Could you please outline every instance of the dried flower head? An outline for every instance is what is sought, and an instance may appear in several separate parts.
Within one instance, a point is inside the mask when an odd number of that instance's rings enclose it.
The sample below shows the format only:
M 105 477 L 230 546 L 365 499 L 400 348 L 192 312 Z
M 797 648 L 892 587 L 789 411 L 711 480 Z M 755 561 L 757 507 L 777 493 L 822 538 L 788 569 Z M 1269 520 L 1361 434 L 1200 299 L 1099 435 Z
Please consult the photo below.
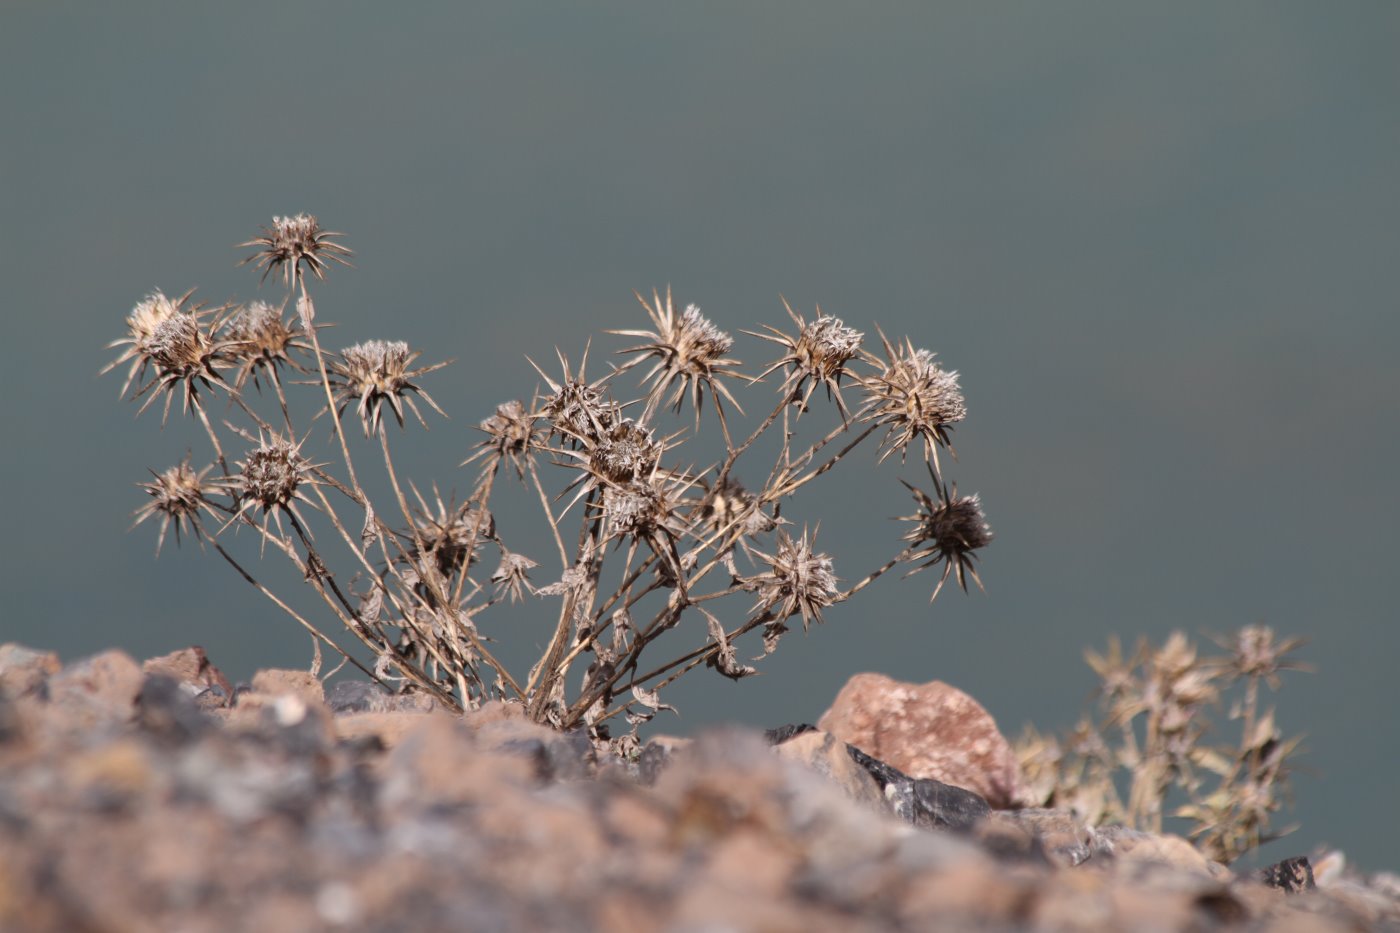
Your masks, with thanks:
M 774 553 L 770 555 L 754 550 L 754 556 L 769 565 L 768 571 L 744 580 L 745 588 L 758 592 L 759 600 L 755 608 L 770 612 L 778 622 L 800 613 L 806 631 L 812 619 L 822 623 L 821 610 L 834 602 L 840 591 L 831 558 L 825 554 L 814 553 L 812 548 L 814 537 L 810 539 L 806 528 L 800 538 L 794 539 L 784 529 L 779 529 Z
M 599 509 L 606 528 L 605 541 L 629 538 L 646 543 L 661 562 L 659 570 L 664 584 L 686 590 L 685 571 L 676 542 L 689 528 L 681 514 L 684 494 L 693 481 L 682 477 L 674 477 L 658 472 L 648 477 L 621 483 L 609 483 L 604 486 Z
M 383 406 L 386 401 L 400 427 L 404 427 L 403 404 L 407 405 L 423 426 L 428 427 L 410 393 L 418 395 L 440 414 L 447 417 L 428 394 L 412 380 L 449 365 L 448 361 L 417 369 L 409 368 L 422 353 L 413 351 L 402 341 L 369 340 L 342 350 L 338 359 L 332 360 L 328 368 L 328 377 L 338 402 L 337 415 L 341 415 L 351 402 L 355 400 L 366 438 L 381 431 Z
M 926 561 L 910 572 L 917 572 L 939 563 L 944 563 L 943 573 L 931 597 L 935 599 L 948 579 L 955 574 L 959 584 L 965 592 L 969 575 L 983 589 L 975 567 L 976 552 L 990 543 L 994 535 L 984 516 L 979 496 L 958 496 L 954 485 L 951 490 L 941 484 L 930 466 L 935 492 L 933 496 L 905 482 L 919 505 L 918 513 L 901 518 L 915 523 L 903 538 L 909 542 L 907 561 Z
M 232 343 L 216 335 L 217 325 L 212 328 L 205 319 L 218 309 L 183 308 L 190 292 L 174 303 L 157 291 L 139 304 L 128 317 L 129 337 L 112 345 L 129 344 L 128 349 L 103 372 L 128 359 L 133 360 L 126 385 L 139 373 L 142 377 L 149 366 L 156 374 L 132 395 L 133 400 L 151 393 L 139 411 L 144 412 L 160 394 L 165 396 L 163 419 L 168 418 L 171 403 L 177 391 L 182 397 L 182 411 L 201 406 L 200 387 L 211 389 L 215 386 L 229 390 L 218 369 L 231 361 Z
M 516 399 L 498 405 L 494 414 L 480 423 L 480 429 L 488 436 L 476 445 L 480 449 L 460 465 L 464 466 L 479 459 L 484 459 L 483 476 L 495 472 L 503 461 L 508 460 L 513 464 L 519 478 L 523 479 L 526 465 L 531 455 L 540 445 L 536 427 L 538 416 L 527 409 L 523 403 Z
M 120 395 L 125 396 L 134 380 L 144 379 L 146 369 L 154 364 L 151 341 L 157 330 L 164 322 L 185 312 L 183 306 L 193 293 L 193 289 L 176 300 L 171 299 L 158 289 L 137 303 L 127 317 L 128 336 L 110 343 L 108 348 L 126 347 L 119 356 L 99 372 L 105 374 L 125 362 L 131 361 Z
M 182 531 L 187 529 L 202 541 L 203 533 L 200 521 L 200 511 L 216 514 L 208 499 L 217 489 L 217 485 L 203 481 L 213 466 L 207 466 L 197 472 L 191 467 L 188 454 L 183 462 L 160 473 L 151 470 L 153 481 L 139 484 L 153 499 L 135 512 L 132 528 L 155 516 L 161 517 L 156 552 L 158 556 L 169 529 L 173 524 L 177 545 L 181 538 Z
M 587 468 L 597 479 L 614 484 L 627 484 L 635 480 L 644 479 L 653 474 L 665 449 L 665 445 L 654 438 L 651 431 L 630 419 L 621 419 L 599 434 L 596 440 L 586 446 Z
M 526 592 L 533 594 L 537 591 L 528 579 L 528 572 L 538 566 L 537 562 L 522 554 L 515 553 L 502 548 L 500 563 L 489 579 L 496 587 L 496 600 L 508 595 L 510 602 L 514 603 L 523 599 Z
M 1161 718 L 1160 730 L 1167 735 L 1188 736 L 1199 733 L 1201 727 L 1194 725 L 1195 711 L 1205 704 L 1216 702 L 1220 693 L 1214 682 L 1221 672 L 1210 663 L 1198 659 L 1196 646 L 1180 631 L 1173 631 L 1162 646 L 1147 656 L 1146 679 L 1143 701 L 1147 709 Z
M 263 514 L 263 530 L 267 532 L 269 519 L 276 523 L 279 537 L 283 536 L 280 516 L 285 512 L 305 530 L 306 525 L 297 511 L 296 503 L 300 501 L 316 507 L 306 495 L 306 487 L 317 483 L 312 472 L 318 467 L 301 455 L 300 444 L 273 433 L 270 437 L 260 439 L 257 447 L 249 451 L 245 459 L 238 462 L 240 474 L 219 482 L 235 496 L 237 510 L 233 520 L 253 508 L 260 508 Z
M 311 347 L 304 339 L 304 334 L 299 324 L 284 319 L 282 310 L 262 301 L 254 301 L 240 308 L 224 323 L 223 334 L 230 344 L 230 355 L 241 363 L 234 384 L 240 390 L 251 376 L 255 386 L 259 387 L 259 372 L 264 373 L 275 385 L 279 380 L 278 368 L 284 364 L 300 371 L 304 370 L 291 356 L 293 351 L 309 352 Z
M 834 397 L 844 420 L 849 421 L 850 416 L 840 391 L 840 381 L 846 373 L 846 366 L 860 351 L 863 334 L 847 326 L 838 318 L 822 314 L 818 307 L 816 319 L 808 323 L 783 299 L 784 307 L 798 329 L 794 337 L 766 325 L 767 334 L 748 332 L 752 335 L 778 344 L 786 350 L 785 354 L 753 381 L 758 381 L 775 371 L 788 366 L 789 370 L 779 392 L 800 397 L 800 411 L 805 411 L 811 396 L 819 384 L 826 387 L 829 398 Z
M 660 490 L 652 484 L 645 482 L 629 482 L 624 485 L 608 485 L 604 491 L 602 510 L 607 521 L 608 537 L 620 537 L 628 535 L 642 536 L 665 522 L 668 517 L 665 498 Z
M 689 304 L 679 316 L 675 312 L 669 286 L 664 301 L 654 290 L 652 304 L 635 292 L 655 327 L 656 331 L 618 330 L 609 333 L 640 338 L 649 342 L 618 351 L 619 354 L 639 354 L 618 368 L 620 373 L 653 358 L 657 360 L 643 378 L 643 384 L 650 384 L 646 408 L 641 420 L 648 421 L 672 386 L 674 391 L 666 403 L 678 412 L 688 390 L 698 423 L 704 388 L 709 389 L 722 419 L 723 412 L 718 399 L 721 395 L 742 412 L 740 406 L 720 379 L 739 362 L 725 358 L 733 343 L 732 338 L 703 316 L 698 306 Z
M 291 285 L 294 275 L 299 282 L 303 274 L 303 266 L 319 279 L 323 279 L 329 260 L 348 266 L 352 264 L 344 257 L 352 255 L 352 251 L 333 241 L 344 234 L 322 230 L 315 216 L 302 213 L 294 216 L 274 217 L 272 227 L 262 227 L 263 235 L 238 245 L 242 247 L 257 247 L 259 251 L 243 259 L 241 264 L 255 263 L 263 269 L 262 280 L 270 273 L 280 269 L 285 283 Z
M 542 400 L 542 412 L 551 423 L 551 435 L 566 438 L 577 444 L 583 444 L 597 438 L 619 419 L 619 408 L 608 396 L 603 386 L 608 377 L 591 384 L 586 377 L 588 351 L 586 348 L 577 374 L 571 374 L 568 359 L 556 349 L 563 372 L 562 380 L 557 382 L 548 376 L 532 359 L 528 362 L 545 381 L 551 394 Z
M 1282 670 L 1307 670 L 1309 666 L 1287 659 L 1288 655 L 1306 643 L 1306 638 L 1296 637 L 1279 640 L 1271 627 L 1264 625 L 1249 625 L 1241 628 L 1231 640 L 1217 639 L 1217 643 L 1233 652 L 1228 662 L 1231 677 L 1256 678 L 1262 679 L 1273 689 L 1278 689 L 1280 682 L 1278 675 Z
M 881 462 L 898 448 L 903 459 L 909 445 L 922 437 L 925 447 L 925 459 L 933 464 L 935 471 L 939 470 L 937 447 L 941 445 L 952 452 L 949 436 L 951 425 L 964 419 L 967 413 L 964 397 L 958 384 L 958 373 L 941 369 L 930 350 L 917 349 L 906 339 L 904 346 L 897 351 L 881 333 L 886 360 L 867 354 L 867 360 L 879 370 L 862 380 L 867 396 L 867 405 L 862 420 L 888 426 Z
M 728 535 L 737 527 L 742 535 L 749 537 L 772 530 L 777 522 L 760 508 L 757 497 L 746 489 L 737 481 L 727 477 L 701 498 L 699 519 L 709 533 Z
M 457 504 L 453 502 L 445 503 L 434 489 L 435 509 L 430 510 L 426 502 L 418 495 L 419 506 L 414 519 L 414 527 L 400 536 L 414 547 L 415 562 L 424 557 L 430 558 L 441 574 L 449 575 L 477 561 L 482 543 L 495 538 L 495 522 L 490 512 L 468 502 Z

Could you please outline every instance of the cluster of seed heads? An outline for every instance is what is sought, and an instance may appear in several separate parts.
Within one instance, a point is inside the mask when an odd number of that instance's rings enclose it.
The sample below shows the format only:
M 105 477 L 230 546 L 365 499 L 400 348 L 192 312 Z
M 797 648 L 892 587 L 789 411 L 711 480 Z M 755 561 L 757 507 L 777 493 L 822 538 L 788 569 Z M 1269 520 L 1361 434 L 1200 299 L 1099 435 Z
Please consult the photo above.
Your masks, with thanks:
M 481 463 L 475 486 L 464 500 L 426 502 L 412 483 L 401 486 L 390 449 L 390 421 L 404 429 L 406 408 L 426 428 L 419 402 L 445 414 L 420 383 L 448 362 L 418 366 L 420 354 L 401 341 L 367 340 L 329 354 L 321 348 L 309 284 L 352 255 L 314 216 L 280 216 L 244 245 L 255 250 L 243 260 L 287 286 L 286 298 L 209 311 L 155 291 L 132 308 L 114 367 L 128 365 L 123 395 L 175 398 L 196 412 L 213 448 L 220 478 L 182 463 L 142 485 L 151 498 L 135 519 L 160 518 L 159 548 L 170 525 L 208 541 L 251 582 L 254 578 L 223 545 L 225 528 L 249 527 L 299 567 L 346 628 L 375 654 L 371 676 L 397 675 L 448 704 L 467 707 L 489 696 L 519 698 L 535 719 L 563 726 L 585 723 L 600 741 L 610 717 L 620 713 L 634 726 L 664 708 L 654 688 L 702 663 L 735 680 L 755 672 L 737 660 L 735 641 L 760 626 L 766 654 L 794 616 L 805 628 L 896 564 L 943 567 L 942 581 L 979 582 L 973 560 L 992 539 L 978 496 L 960 496 L 941 480 L 936 455 L 967 411 L 956 374 L 942 369 L 927 350 L 884 340 L 884 359 L 863 350 L 864 334 L 820 310 L 808 321 L 783 300 L 794 331 L 767 327 L 758 335 L 781 352 L 757 377 L 740 374 L 732 337 L 690 303 L 678 310 L 670 290 L 637 296 L 651 327 L 611 332 L 632 339 L 605 377 L 589 379 L 587 349 L 576 371 L 557 349 L 562 374 L 553 378 L 533 363 L 545 386 L 530 401 L 506 400 L 479 423 L 480 437 L 463 464 Z M 881 427 L 880 461 L 921 441 L 934 492 L 910 486 L 919 507 L 896 558 L 846 589 L 811 532 L 789 534 L 782 511 L 799 489 L 826 473 Z M 557 626 L 528 678 L 517 679 L 495 659 L 476 619 L 493 604 L 561 597 Z M 503 463 L 536 497 L 561 561 L 553 582 L 533 583 L 540 562 L 506 547 L 489 505 Z M 307 375 L 339 447 L 343 477 L 303 455 L 281 376 L 285 367 Z M 669 461 L 688 428 L 668 433 L 658 422 L 690 405 L 697 431 L 707 396 L 723 433 L 724 461 L 699 471 Z M 394 503 L 385 510 L 361 486 L 342 421 L 353 410 L 364 436 L 378 441 Z M 693 608 L 706 619 L 702 647 L 648 674 L 639 664 L 642 652 Z M 730 385 L 759 383 L 781 373 L 776 407 L 746 440 L 730 434 L 730 419 L 745 415 Z M 201 393 L 219 389 L 253 426 L 224 425 L 252 445 L 230 469 Z M 818 387 L 835 403 L 840 423 L 805 450 L 796 450 L 797 420 L 807 412 Z M 737 479 L 751 445 L 771 427 L 782 448 L 767 480 L 750 492 Z M 329 567 L 306 518 L 329 522 L 353 558 L 352 578 Z M 728 627 L 715 599 L 742 593 L 755 596 L 747 618 Z M 274 387 L 281 426 L 274 429 L 244 388 Z M 566 682 L 571 663 L 583 653 L 595 655 L 580 693 L 570 699 Z M 614 396 L 615 381 L 632 371 L 643 393 L 636 401 Z M 579 502 L 576 551 L 569 555 L 561 523 Z M 318 640 L 361 664 L 303 616 L 292 613 Z M 478 568 L 488 547 L 500 556 L 484 581 Z M 565 471 L 553 496 L 541 465 Z M 842 396 L 843 385 L 864 395 L 853 412 Z M 217 516 L 223 525 L 211 535 L 200 526 L 201 516 Z M 651 621 L 631 620 L 651 604 Z M 602 571 L 619 554 L 621 571 Z M 855 440 L 826 447 L 848 431 Z M 603 579 L 621 580 L 609 596 Z M 614 709 L 614 697 L 634 697 Z
M 1210 858 L 1227 863 L 1282 833 L 1269 828 L 1282 805 L 1289 779 L 1289 759 L 1300 746 L 1299 738 L 1285 739 L 1275 723 L 1273 710 L 1260 708 L 1260 686 L 1278 687 L 1280 671 L 1306 668 L 1286 656 L 1304 643 L 1301 638 L 1277 639 L 1269 626 L 1255 625 L 1242 628 L 1232 638 L 1216 640 L 1230 651 L 1226 656 L 1205 657 L 1183 632 L 1174 632 L 1155 649 L 1142 640 L 1129 656 L 1115 637 L 1106 652 L 1084 654 L 1100 681 L 1101 718 L 1086 715 L 1063 740 L 1028 729 L 1018 743 L 1028 805 L 1070 808 L 1091 825 L 1116 824 L 1161 833 L 1165 817 L 1187 820 L 1189 834 Z M 1238 745 L 1206 741 L 1220 733 L 1210 714 L 1225 704 L 1230 719 L 1241 724 Z

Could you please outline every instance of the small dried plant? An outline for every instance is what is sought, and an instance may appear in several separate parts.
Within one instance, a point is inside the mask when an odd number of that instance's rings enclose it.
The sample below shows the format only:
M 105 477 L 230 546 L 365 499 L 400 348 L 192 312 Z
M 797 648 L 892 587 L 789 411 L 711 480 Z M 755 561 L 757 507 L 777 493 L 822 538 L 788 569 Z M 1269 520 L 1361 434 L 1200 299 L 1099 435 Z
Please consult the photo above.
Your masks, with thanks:
M 1289 761 L 1302 739 L 1282 737 L 1272 709 L 1260 709 L 1260 687 L 1279 688 L 1281 671 L 1307 669 L 1287 657 L 1304 642 L 1297 638 L 1279 640 L 1268 626 L 1245 626 L 1231 639 L 1215 639 L 1229 654 L 1203 657 L 1185 635 L 1176 631 L 1157 649 L 1143 642 L 1126 658 L 1116 637 L 1103 655 L 1086 651 L 1086 660 L 1100 678 L 1100 719 L 1085 716 L 1071 733 L 1059 739 L 1027 729 L 1017 746 L 1032 805 L 1070 808 L 1093 825 L 1118 824 L 1161 833 L 1165 814 L 1190 821 L 1189 835 L 1208 857 L 1225 863 L 1292 830 L 1270 831 L 1270 824 L 1286 798 L 1290 775 Z M 1238 744 L 1207 744 L 1213 728 L 1209 711 L 1228 701 L 1228 720 L 1240 723 Z M 1186 801 L 1166 813 L 1174 793 Z
M 774 652 L 793 617 L 808 627 L 896 566 L 942 569 L 935 596 L 949 579 L 981 585 L 973 562 L 993 539 L 978 496 L 962 496 L 944 480 L 937 455 L 967 411 L 958 376 L 908 340 L 868 353 L 863 334 L 819 310 L 809 321 L 784 302 L 793 330 L 766 326 L 756 335 L 780 351 L 756 376 L 741 375 L 732 339 L 691 303 L 677 313 L 670 289 L 638 298 L 651 328 L 610 331 L 634 341 L 602 377 L 590 376 L 586 348 L 576 368 L 557 350 L 559 370 L 532 365 L 543 383 L 532 397 L 504 401 L 484 420 L 464 462 L 476 470 L 465 498 L 425 496 L 398 476 L 392 448 L 398 432 L 429 424 L 419 403 L 446 417 L 422 383 L 450 361 L 419 363 L 420 353 L 401 341 L 367 340 L 330 353 L 322 347 L 310 285 L 353 254 L 313 216 L 281 217 L 243 245 L 255 251 L 243 259 L 286 287 L 284 300 L 207 310 L 154 292 L 130 313 L 120 355 L 104 371 L 127 365 L 123 395 L 195 413 L 214 456 L 198 470 L 188 458 L 142 485 L 151 498 L 135 519 L 159 518 L 158 551 L 170 526 L 212 548 L 247 581 L 312 634 L 318 674 L 325 646 L 382 683 L 428 693 L 455 710 L 498 698 L 522 703 L 535 720 L 563 728 L 583 727 L 621 754 L 635 748 L 637 726 L 665 708 L 659 690 L 698 666 L 735 680 L 757 672 L 738 658 L 738 641 L 753 632 L 760 659 Z M 926 463 L 929 488 L 906 483 L 917 507 L 891 557 L 846 586 L 812 524 L 798 532 L 783 514 L 808 485 L 833 470 L 876 433 L 870 465 L 912 450 Z M 510 671 L 493 652 L 492 608 L 506 604 L 537 604 L 553 617 L 526 636 L 544 647 L 529 670 Z M 537 503 L 542 525 L 535 540 L 553 541 L 558 563 L 508 547 L 492 511 L 502 475 Z M 289 560 L 316 596 L 321 613 L 303 613 L 264 584 L 230 538 L 242 528 L 258 543 L 258 557 Z M 334 454 L 320 458 L 304 452 L 311 435 L 297 430 L 290 392 L 300 386 L 330 423 Z M 378 503 L 366 491 L 346 434 L 350 419 L 383 459 Z M 717 461 L 703 470 L 688 466 L 683 450 L 698 440 L 707 395 L 723 442 Z M 768 415 L 749 424 L 737 393 L 767 384 L 777 397 Z M 690 642 L 688 649 L 659 662 L 657 645 L 668 632 Z M 817 388 L 834 409 L 826 425 L 812 425 Z M 225 398 L 230 417 L 215 425 L 207 403 L 216 394 Z M 639 375 L 638 400 L 614 395 L 618 381 Z M 620 716 L 633 728 L 614 739 L 611 722 Z M 749 488 L 739 481 L 741 470 L 759 479 Z

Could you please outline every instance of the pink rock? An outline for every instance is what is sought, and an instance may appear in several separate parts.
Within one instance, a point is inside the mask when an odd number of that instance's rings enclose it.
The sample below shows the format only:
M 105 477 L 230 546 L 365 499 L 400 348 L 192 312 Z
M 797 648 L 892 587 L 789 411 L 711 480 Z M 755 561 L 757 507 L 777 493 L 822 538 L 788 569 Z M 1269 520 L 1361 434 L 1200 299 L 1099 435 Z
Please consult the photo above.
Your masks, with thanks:
M 934 681 L 921 685 L 897 681 L 884 675 L 866 673 L 852 676 L 817 726 L 915 778 L 929 778 L 974 791 L 986 798 L 991 807 L 1003 809 L 1020 805 L 1020 773 L 1016 756 L 989 713 L 970 696 L 944 682 Z
M 801 734 L 777 746 L 774 751 L 780 757 L 797 762 L 818 772 L 841 787 L 851 798 L 877 812 L 886 813 L 889 808 L 881 789 L 869 772 L 855 762 L 848 753 L 846 743 L 829 734 L 818 731 L 811 731 Z
M 254 692 L 272 696 L 293 695 L 308 703 L 323 704 L 325 699 L 324 688 L 318 677 L 306 671 L 282 669 L 262 669 L 253 676 L 252 687 Z
M 53 652 L 38 651 L 13 643 L 0 644 L 0 692 L 15 696 L 25 695 L 36 691 L 47 678 L 62 669 L 58 655 Z
M 209 661 L 204 650 L 198 646 L 192 646 L 162 656 L 148 659 L 143 664 L 143 671 L 147 674 L 158 674 L 170 677 L 182 683 L 194 684 L 203 687 L 218 687 L 227 698 L 233 695 L 233 687 L 223 673 Z
M 124 723 L 133 715 L 135 701 L 140 691 L 144 676 L 139 665 L 125 652 L 110 650 L 69 665 L 49 679 L 50 708 L 55 722 L 63 721 L 82 730 L 90 730 L 97 726 Z

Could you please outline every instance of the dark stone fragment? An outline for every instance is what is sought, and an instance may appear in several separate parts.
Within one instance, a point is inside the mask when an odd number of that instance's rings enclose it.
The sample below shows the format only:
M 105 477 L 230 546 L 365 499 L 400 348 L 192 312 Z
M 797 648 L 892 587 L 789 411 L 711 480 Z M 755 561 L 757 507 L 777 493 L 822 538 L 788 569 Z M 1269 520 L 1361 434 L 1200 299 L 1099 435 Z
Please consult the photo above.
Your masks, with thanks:
M 537 779 L 545 783 L 561 780 L 577 780 L 589 777 L 592 773 L 595 755 L 592 744 L 583 730 L 576 729 L 568 732 L 556 734 L 547 738 L 522 738 L 509 740 L 499 745 L 499 750 L 529 758 L 533 761 Z
M 870 773 L 883 790 L 894 814 L 904 821 L 921 828 L 967 831 L 990 813 L 990 807 L 985 799 L 974 792 L 930 779 L 914 779 L 895 768 L 864 753 L 853 746 L 847 745 L 849 755 Z
M 214 685 L 203 690 L 194 696 L 193 701 L 198 708 L 207 712 L 214 710 L 227 708 L 230 699 L 220 686 Z
M 141 728 L 161 740 L 182 744 L 193 740 L 204 734 L 211 725 L 210 720 L 184 686 L 172 678 L 163 674 L 151 674 L 146 676 L 136 700 L 136 721 Z
M 764 735 L 768 744 L 774 746 L 782 744 L 794 737 L 807 732 L 816 731 L 816 727 L 810 724 L 789 724 L 765 731 Z
M 347 680 L 338 682 L 331 687 L 326 695 L 326 703 L 333 714 L 341 714 L 385 711 L 388 707 L 389 694 L 378 685 L 367 681 Z
M 1042 837 L 1021 827 L 994 820 L 988 820 L 978 824 L 975 834 L 983 849 L 1001 861 L 1035 865 L 1051 865 L 1052 861 L 1045 847 Z
M 264 740 L 288 757 L 295 759 L 311 759 L 329 752 L 333 744 L 327 722 L 312 712 L 293 722 L 281 722 L 275 709 L 265 708 L 262 712 L 259 732 Z
M 1316 890 L 1312 867 L 1306 857 L 1300 856 L 1282 860 L 1259 871 L 1258 876 L 1267 886 L 1277 888 L 1289 893 Z
M 16 708 L 15 704 L 7 694 L 0 692 L 0 747 L 23 736 L 23 725 L 19 712 Z
M 656 743 L 649 743 L 641 749 L 636 762 L 637 778 L 642 785 L 652 786 L 670 761 L 671 753 L 666 747 Z
M 972 791 L 930 779 L 915 779 L 914 784 L 915 810 L 915 825 L 924 828 L 937 828 L 967 831 L 990 813 L 990 806 L 984 798 Z

